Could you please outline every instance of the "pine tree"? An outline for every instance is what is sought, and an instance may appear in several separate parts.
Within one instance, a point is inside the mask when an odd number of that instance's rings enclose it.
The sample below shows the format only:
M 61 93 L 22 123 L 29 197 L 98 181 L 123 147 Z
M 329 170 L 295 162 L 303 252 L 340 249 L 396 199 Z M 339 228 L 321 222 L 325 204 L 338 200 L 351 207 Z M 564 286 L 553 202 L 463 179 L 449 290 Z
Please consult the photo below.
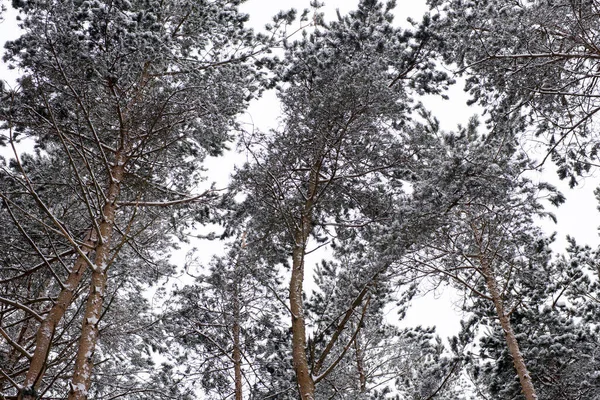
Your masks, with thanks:
M 48 288 L 47 313 L 30 328 L 37 335 L 25 375 L 22 370 L 12 379 L 22 399 L 33 399 L 55 380 L 45 378 L 54 337 L 78 298 L 85 277 L 90 274 L 86 301 L 80 314 L 81 333 L 68 398 L 85 399 L 90 388 L 101 321 L 106 310 L 110 271 L 119 260 L 119 253 L 126 247 L 152 269 L 162 255 L 152 251 L 153 246 L 169 245 L 169 235 L 181 233 L 211 205 L 212 193 L 199 190 L 202 157 L 222 153 L 237 114 L 242 111 L 262 80 L 255 66 L 245 62 L 259 51 L 251 33 L 242 27 L 247 17 L 237 12 L 238 2 L 186 2 L 119 1 L 111 3 L 80 1 L 38 3 L 20 0 L 14 4 L 22 14 L 23 36 L 8 44 L 5 59 L 23 71 L 18 91 L 4 91 L 0 118 L 6 131 L 1 141 L 17 147 L 20 139 L 31 138 L 39 149 L 38 156 L 21 158 L 16 147 L 12 166 L 3 168 L 3 178 L 21 189 L 1 193 L 5 210 L 12 210 L 11 222 L 23 237 L 29 236 L 25 270 L 32 272 L 39 263 L 43 274 L 59 271 Z
M 251 218 L 248 229 L 249 238 L 266 238 L 268 257 L 290 267 L 289 310 L 292 322 L 292 355 L 301 399 L 315 399 L 315 385 L 324 379 L 329 370 L 311 371 L 307 351 L 307 319 L 304 287 L 306 255 L 326 241 L 329 234 L 346 227 L 359 230 L 372 223 L 385 220 L 403 192 L 401 180 L 413 161 L 416 150 L 406 147 L 410 139 L 407 129 L 413 93 L 437 93 L 447 82 L 446 74 L 436 72 L 426 46 L 428 38 L 426 22 L 414 31 L 404 31 L 392 26 L 391 2 L 386 6 L 376 1 L 366 0 L 360 2 L 357 10 L 330 23 L 319 26 L 312 34 L 286 47 L 286 58 L 278 72 L 281 78 L 280 95 L 283 111 L 284 127 L 282 131 L 256 135 L 245 140 L 253 162 L 237 173 L 237 184 L 246 197 L 243 207 Z M 350 313 L 359 312 L 366 304 L 368 288 L 347 305 Z M 337 326 L 342 330 L 349 319 L 343 318 Z M 368 275 L 374 277 L 378 269 L 386 268 L 382 263 Z
M 349 315 L 347 308 L 363 289 L 363 285 L 371 280 L 368 275 L 371 268 L 363 254 L 346 257 L 336 257 L 339 261 L 323 261 L 315 270 L 316 291 L 307 303 L 307 309 L 313 322 L 312 333 L 309 338 L 309 363 L 313 374 L 330 370 L 316 390 L 318 399 L 338 398 L 343 399 L 378 399 L 393 395 L 403 399 L 426 398 L 434 393 L 439 398 L 460 398 L 453 388 L 459 370 L 453 362 L 443 355 L 446 350 L 434 333 L 434 328 L 414 328 L 400 329 L 389 321 L 389 305 L 393 303 L 392 277 L 380 276 L 374 281 L 364 306 Z M 342 329 L 338 329 L 339 321 L 348 315 L 349 319 Z M 338 335 L 339 340 L 331 340 Z
M 528 365 L 532 379 L 540 399 L 562 399 L 597 398 L 598 388 L 597 370 L 598 364 L 596 356 L 598 341 L 594 320 L 582 316 L 593 310 L 597 310 L 597 304 L 590 304 L 590 281 L 585 270 L 595 264 L 593 251 L 588 247 L 579 246 L 571 239 L 566 255 L 562 255 L 551 262 L 532 265 L 530 273 L 515 277 L 522 292 L 527 293 L 527 299 L 510 315 L 520 346 Z M 491 312 L 482 307 L 473 313 L 487 329 L 480 338 L 478 359 L 473 359 L 470 369 L 476 383 L 482 387 L 492 399 L 521 398 L 519 383 L 514 379 L 514 372 L 499 329 L 489 324 Z M 545 285 L 538 282 L 540 275 L 544 280 Z
M 284 398 L 287 392 L 296 393 L 287 374 L 287 383 L 282 386 L 277 374 L 286 375 L 289 365 L 278 360 L 277 348 L 286 349 L 288 345 L 287 328 L 281 325 L 282 315 L 277 300 L 280 283 L 270 270 L 256 265 L 248 248 L 255 244 L 246 242 L 244 234 L 231 244 L 226 257 L 215 256 L 208 271 L 197 277 L 194 284 L 176 290 L 171 311 L 167 315 L 167 328 L 173 338 L 170 347 L 181 349 L 175 360 L 185 377 L 183 382 L 189 382 L 189 391 L 194 392 L 199 389 L 212 399 L 226 399 L 261 398 L 277 393 L 276 398 Z
M 425 274 L 433 274 L 456 285 L 464 291 L 467 305 L 472 302 L 472 307 L 497 320 L 501 326 L 505 344 L 519 378 L 522 390 L 526 399 L 533 400 L 538 398 L 514 328 L 514 313 L 524 304 L 528 304 L 528 291 L 523 288 L 525 280 L 530 285 L 545 285 L 536 271 L 549 262 L 549 253 L 546 240 L 540 230 L 535 226 L 534 217 L 548 215 L 539 201 L 544 195 L 559 205 L 563 198 L 552 186 L 543 183 L 535 184 L 522 176 L 523 171 L 530 166 L 526 156 L 516 151 L 515 140 L 509 132 L 503 136 L 496 134 L 482 136 L 477 133 L 477 122 L 473 119 L 470 124 L 457 135 L 448 135 L 446 139 L 447 151 L 438 171 L 426 185 L 434 185 L 434 190 L 442 194 L 451 193 L 458 198 L 446 214 L 444 223 L 432 236 L 432 241 L 424 243 L 422 250 L 416 251 L 410 258 L 410 262 L 419 271 Z

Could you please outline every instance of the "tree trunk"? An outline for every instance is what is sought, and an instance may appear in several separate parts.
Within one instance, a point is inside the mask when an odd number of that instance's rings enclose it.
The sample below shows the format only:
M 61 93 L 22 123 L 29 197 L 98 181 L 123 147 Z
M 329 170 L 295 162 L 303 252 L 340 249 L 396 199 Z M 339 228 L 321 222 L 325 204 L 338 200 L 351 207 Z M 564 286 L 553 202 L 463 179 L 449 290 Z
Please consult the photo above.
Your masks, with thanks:
M 55 330 L 71 303 L 75 292 L 81 281 L 88 266 L 87 260 L 80 254 L 76 259 L 64 285 L 55 302 L 38 329 L 36 335 L 36 345 L 25 380 L 23 384 L 23 389 L 18 396 L 19 400 L 36 400 L 38 390 L 45 372 L 47 360 Z M 93 234 L 91 231 L 81 250 L 87 257 L 94 245 Z
M 366 390 L 366 377 L 364 367 L 363 352 L 360 346 L 359 339 L 361 335 L 357 335 L 356 339 L 354 341 L 354 347 L 356 359 L 356 364 L 358 376 L 359 385 L 359 389 L 360 393 L 364 393 Z
M 90 287 L 90 291 L 86 305 L 83 321 L 82 332 L 79 342 L 74 371 L 68 398 L 70 400 L 83 400 L 87 398 L 87 393 L 89 389 L 93 364 L 93 357 L 98 335 L 98 325 L 102 310 L 103 301 L 106 285 L 106 269 L 97 265 L 96 270 L 92 272 L 92 277 Z
M 85 309 L 80 340 L 77 353 L 73 376 L 69 391 L 68 400 L 85 400 L 90 386 L 93 366 L 93 357 L 99 333 L 98 325 L 100 320 L 106 287 L 108 264 L 110 253 L 110 246 L 115 220 L 115 214 L 117 206 L 117 201 L 120 191 L 120 183 L 123 179 L 125 159 L 119 151 L 115 158 L 115 163 L 111 170 L 111 174 L 108 192 L 107 201 L 102 210 L 102 221 L 99 228 L 100 232 L 99 244 L 96 249 L 96 253 L 94 263 L 95 267 L 92 274 L 90 290 Z
M 294 368 L 296 373 L 298 386 L 302 400 L 314 400 L 315 385 L 311 375 L 306 353 L 306 338 L 305 319 L 303 305 L 303 297 L 304 257 L 305 246 L 296 244 L 293 254 L 293 263 L 290 284 L 290 308 L 292 315 L 292 352 Z
M 233 339 L 233 354 L 235 387 L 235 400 L 242 400 L 243 391 L 242 384 L 241 357 L 240 327 L 240 309 L 239 288 L 237 280 L 234 285 L 233 302 L 233 325 L 232 329 Z M 237 275 L 234 279 L 237 279 Z
M 292 324 L 292 352 L 293 364 L 296 374 L 298 387 L 301 400 L 314 400 L 315 388 L 315 383 L 310 370 L 306 352 L 306 328 L 303 304 L 303 294 L 304 260 L 308 238 L 312 229 L 312 215 L 314 202 L 317 191 L 318 174 L 321 164 L 317 162 L 311 171 L 309 178 L 309 186 L 303 211 L 294 235 L 294 246 L 292 256 L 292 269 L 291 273 L 289 295 Z
M 537 400 L 538 398 L 522 354 L 519 347 L 518 342 L 512 327 L 509 316 L 505 312 L 503 302 L 491 269 L 484 257 L 480 257 L 480 262 L 487 286 L 493 302 L 506 340 L 507 346 L 513 360 L 513 364 L 518 375 L 522 390 L 526 400 Z

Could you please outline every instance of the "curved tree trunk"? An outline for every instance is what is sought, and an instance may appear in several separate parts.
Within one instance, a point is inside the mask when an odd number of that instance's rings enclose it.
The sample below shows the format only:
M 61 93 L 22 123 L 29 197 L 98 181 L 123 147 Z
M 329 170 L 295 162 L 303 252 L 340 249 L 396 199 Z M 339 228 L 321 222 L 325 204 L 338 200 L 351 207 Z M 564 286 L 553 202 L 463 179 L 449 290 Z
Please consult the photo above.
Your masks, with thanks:
M 484 257 L 480 257 L 480 261 L 481 267 L 486 283 L 488 289 L 496 310 L 505 338 L 509 352 L 513 360 L 513 364 L 518 375 L 522 390 L 526 400 L 537 400 L 538 398 L 531 377 L 527 368 L 516 337 L 511 324 L 509 316 L 505 312 L 502 298 L 492 271 Z

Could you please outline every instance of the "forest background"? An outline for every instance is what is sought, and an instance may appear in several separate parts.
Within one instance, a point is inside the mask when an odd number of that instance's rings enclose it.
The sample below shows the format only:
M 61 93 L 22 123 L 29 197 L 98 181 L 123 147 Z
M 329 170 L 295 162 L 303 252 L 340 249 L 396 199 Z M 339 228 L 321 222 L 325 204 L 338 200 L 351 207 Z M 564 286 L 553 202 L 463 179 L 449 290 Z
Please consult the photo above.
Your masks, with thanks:
M 400 5 L 394 10 L 372 1 L 348 3 L 310 10 L 302 17 L 280 12 L 267 34 L 255 36 L 244 30 L 234 2 L 113 3 L 77 2 L 15 2 L 27 20 L 24 39 L 9 45 L 5 65 L 18 65 L 2 90 L 2 219 L 1 366 L 3 398 L 350 398 L 504 398 L 591 399 L 598 397 L 597 350 L 597 252 L 566 240 L 567 233 L 583 243 L 596 244 L 596 201 L 593 195 L 596 136 L 597 2 L 518 2 L 429 4 L 443 17 L 418 25 L 427 5 Z M 240 5 L 257 32 L 277 12 L 255 0 Z M 7 10 L 1 27 L 16 39 L 21 31 L 6 27 L 15 11 Z M 538 227 L 559 233 L 553 243 Z M 335 6 L 345 19 L 335 22 Z M 479 124 L 468 117 L 483 112 Z M 478 108 L 465 105 L 472 96 Z

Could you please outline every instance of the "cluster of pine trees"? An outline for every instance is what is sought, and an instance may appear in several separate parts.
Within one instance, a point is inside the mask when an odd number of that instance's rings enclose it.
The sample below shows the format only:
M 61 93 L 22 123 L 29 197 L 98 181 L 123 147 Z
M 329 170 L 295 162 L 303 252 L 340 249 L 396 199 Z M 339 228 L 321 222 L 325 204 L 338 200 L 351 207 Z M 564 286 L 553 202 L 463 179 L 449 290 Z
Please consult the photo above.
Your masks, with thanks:
M 19 71 L 18 87 L 0 86 L 0 258 L 0 400 L 70 399 L 208 399 L 587 400 L 600 399 L 600 251 L 569 240 L 568 249 L 552 250 L 553 237 L 539 228 L 539 218 L 554 218 L 551 209 L 566 200 L 552 185 L 532 179 L 531 173 L 553 160 L 560 176 L 575 185 L 598 165 L 600 93 L 600 2 L 596 0 L 429 0 L 430 13 L 406 30 L 393 23 L 395 1 L 361 0 L 355 10 L 330 22 L 323 19 L 316 1 L 310 13 L 281 12 L 263 34 L 244 27 L 249 17 L 238 11 L 241 0 L 13 0 L 24 33 L 6 45 L 4 61 Z M 431 328 L 400 328 L 398 323 L 425 283 L 456 289 L 464 317 L 459 334 L 444 343 Z M 419 100 L 424 95 L 442 96 L 457 77 L 464 79 L 473 103 L 485 111 L 481 122 L 475 117 L 451 132 L 441 131 L 433 110 L 426 110 Z M 244 132 L 237 117 L 266 90 L 278 91 L 281 126 L 269 132 Z M 234 142 L 246 157 L 223 191 L 207 184 L 203 164 L 207 156 L 225 156 Z M 171 253 L 209 227 L 205 248 L 223 248 L 204 266 L 181 265 Z M 308 29 L 290 37 L 288 28 L 298 18 Z M 527 152 L 533 141 L 545 145 L 542 155 Z M 173 278 L 184 275 L 184 284 L 172 285 Z

